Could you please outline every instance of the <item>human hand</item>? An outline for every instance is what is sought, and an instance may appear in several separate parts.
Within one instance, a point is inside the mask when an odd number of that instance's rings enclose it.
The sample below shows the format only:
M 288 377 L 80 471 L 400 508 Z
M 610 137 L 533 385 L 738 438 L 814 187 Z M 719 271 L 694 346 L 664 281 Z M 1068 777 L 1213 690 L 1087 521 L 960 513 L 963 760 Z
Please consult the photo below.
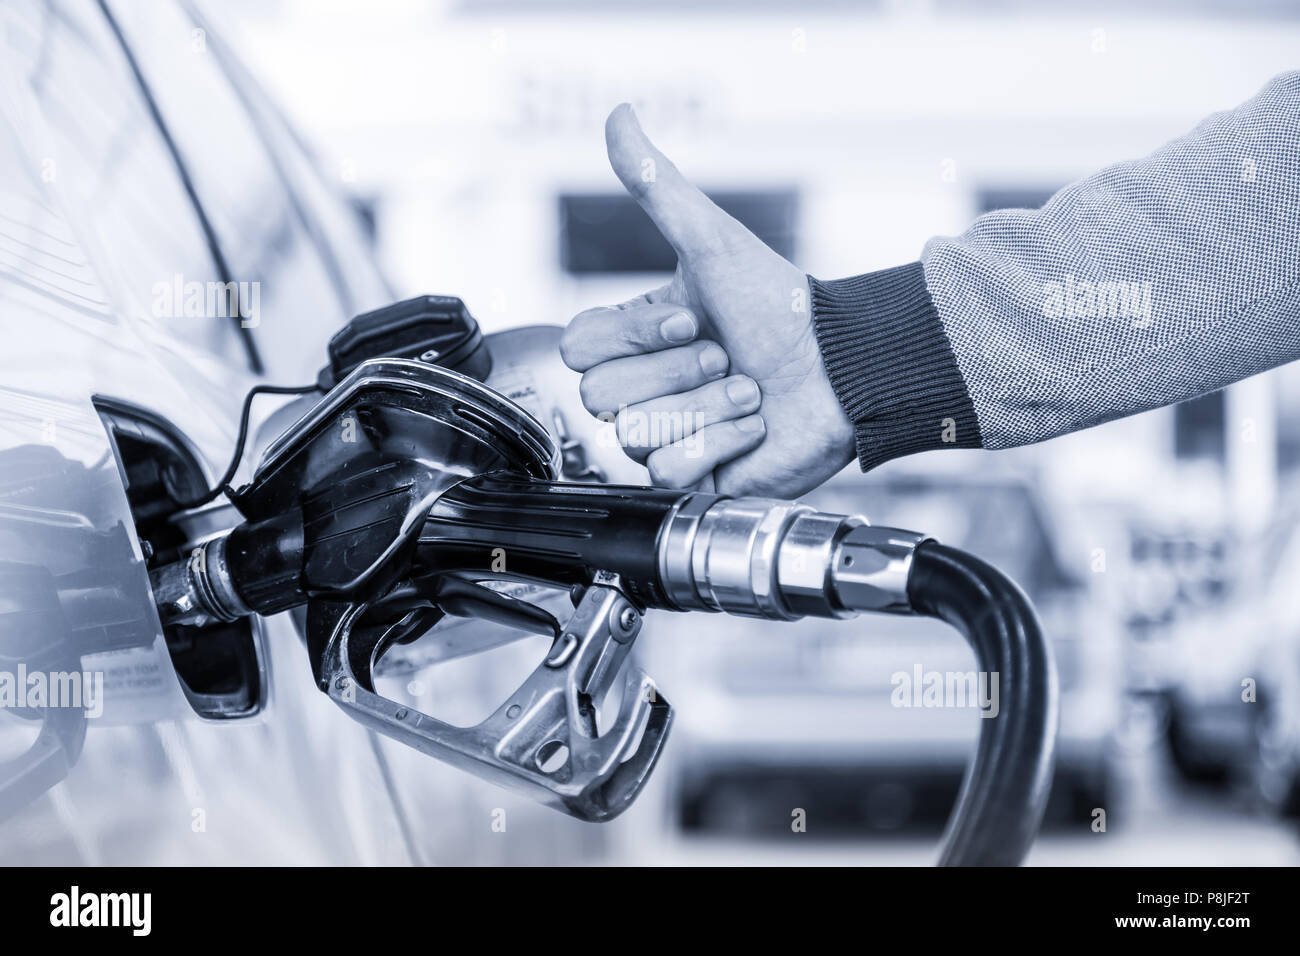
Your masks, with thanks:
M 647 139 L 629 105 L 615 108 L 606 123 L 607 150 L 615 173 L 674 248 L 679 262 L 671 283 L 621 305 L 588 310 L 573 318 L 560 345 L 566 365 L 583 373 L 581 391 L 585 406 L 595 415 L 613 415 L 621 443 L 629 455 L 645 463 L 655 484 L 689 488 L 712 474 L 718 492 L 794 497 L 816 487 L 854 458 L 854 431 L 829 382 L 813 330 L 807 277 L 691 185 Z

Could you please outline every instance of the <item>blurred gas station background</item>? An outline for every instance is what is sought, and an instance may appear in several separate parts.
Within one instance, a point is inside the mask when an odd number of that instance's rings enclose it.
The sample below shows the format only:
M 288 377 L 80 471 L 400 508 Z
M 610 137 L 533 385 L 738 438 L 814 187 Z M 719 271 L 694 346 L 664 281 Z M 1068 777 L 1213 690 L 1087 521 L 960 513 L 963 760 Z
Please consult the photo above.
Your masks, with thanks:
M 210 11 L 232 47 L 306 137 L 326 174 L 354 199 L 399 297 L 432 291 L 463 296 L 487 332 L 534 323 L 564 324 L 578 310 L 631 297 L 665 281 L 673 256 L 618 184 L 605 162 L 602 123 L 612 106 L 630 100 L 651 136 L 690 178 L 807 272 L 827 279 L 914 261 L 930 235 L 957 233 L 986 209 L 1037 206 L 1061 186 L 1106 164 L 1145 154 L 1299 64 L 1300 7 L 1293 3 L 1165 2 L 700 2 L 239 0 Z M 1006 568 L 1034 598 L 1055 645 L 1062 678 L 1061 754 L 1049 818 L 1031 864 L 1294 864 L 1300 861 L 1300 617 L 1294 581 L 1300 578 L 1300 368 L 1286 367 L 1198 400 L 1022 450 L 937 452 L 892 462 L 868 476 L 848 471 L 807 500 L 828 510 L 864 512 L 875 522 L 924 529 Z M 511 802 L 486 785 L 428 765 L 443 791 L 441 809 L 423 820 L 418 796 L 408 801 L 426 862 L 928 862 L 978 730 L 976 712 L 894 706 L 892 674 L 973 667 L 960 637 L 907 620 L 769 625 L 699 616 L 650 616 L 640 652 L 679 713 L 664 764 L 646 797 L 614 825 L 598 829 Z M 477 688 L 451 674 L 422 678 L 473 704 Z M 490 826 L 490 808 L 520 807 L 504 835 Z

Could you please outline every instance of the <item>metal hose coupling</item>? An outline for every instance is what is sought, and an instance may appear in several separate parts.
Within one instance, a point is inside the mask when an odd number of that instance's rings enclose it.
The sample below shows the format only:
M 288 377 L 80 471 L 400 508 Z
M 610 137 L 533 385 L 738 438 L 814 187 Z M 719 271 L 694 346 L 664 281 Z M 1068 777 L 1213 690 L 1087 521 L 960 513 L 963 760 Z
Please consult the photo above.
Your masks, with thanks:
M 253 613 L 234 586 L 227 561 L 228 535 L 222 534 L 192 547 L 187 558 L 150 570 L 150 579 L 161 622 L 165 626 L 180 624 L 198 626 L 235 620 Z
M 777 499 L 752 497 L 726 498 L 696 493 L 679 502 L 662 526 L 658 546 L 659 574 L 668 598 L 680 610 L 719 611 L 768 619 L 791 620 L 806 616 L 843 619 L 861 611 L 912 614 L 907 587 L 914 551 L 928 537 L 913 532 L 870 525 L 864 517 L 821 513 L 805 505 Z

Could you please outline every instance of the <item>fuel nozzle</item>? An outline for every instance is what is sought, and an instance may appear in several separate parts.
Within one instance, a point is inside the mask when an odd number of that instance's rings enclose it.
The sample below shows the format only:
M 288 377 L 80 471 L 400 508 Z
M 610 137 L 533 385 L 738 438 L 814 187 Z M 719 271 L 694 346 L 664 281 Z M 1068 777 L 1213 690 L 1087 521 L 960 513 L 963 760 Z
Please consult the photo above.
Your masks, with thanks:
M 432 506 L 421 535 L 418 561 L 428 567 L 487 574 L 495 570 L 526 578 L 581 585 L 599 570 L 617 573 L 626 592 L 642 606 L 684 611 L 707 611 L 789 621 L 806 616 L 844 618 L 861 611 L 911 613 L 906 586 L 914 549 L 927 537 L 909 531 L 871 526 L 864 517 L 824 513 L 799 503 L 759 497 L 728 498 L 713 494 L 624 486 L 542 481 L 500 473 L 469 478 L 444 492 Z
M 480 776 L 518 788 L 583 820 L 608 820 L 630 805 L 656 763 L 672 721 L 672 710 L 629 655 L 644 610 L 712 611 L 776 620 L 850 617 L 860 611 L 919 614 L 944 619 L 968 637 L 984 670 L 999 672 L 1006 694 L 999 719 L 981 721 L 980 745 L 950 824 L 943 860 L 952 863 L 1015 863 L 1033 838 L 1047 796 L 1055 731 L 1056 686 L 1050 651 L 1028 602 L 1011 581 L 980 560 L 911 532 L 872 526 L 862 517 L 823 513 L 793 501 L 558 481 L 560 451 L 544 428 L 523 409 L 471 378 L 408 359 L 363 361 L 270 447 L 250 484 L 229 495 L 244 521 L 151 573 L 161 618 L 194 626 L 306 605 L 305 640 L 318 687 L 365 725 Z M 447 614 L 508 622 L 552 638 L 551 650 L 532 676 L 486 721 L 472 728 L 454 727 L 376 693 L 373 669 L 390 647 L 422 637 Z M 484 585 L 505 580 L 541 582 L 571 589 L 577 606 L 566 621 Z M 597 726 L 598 702 L 622 683 L 621 705 L 612 725 Z

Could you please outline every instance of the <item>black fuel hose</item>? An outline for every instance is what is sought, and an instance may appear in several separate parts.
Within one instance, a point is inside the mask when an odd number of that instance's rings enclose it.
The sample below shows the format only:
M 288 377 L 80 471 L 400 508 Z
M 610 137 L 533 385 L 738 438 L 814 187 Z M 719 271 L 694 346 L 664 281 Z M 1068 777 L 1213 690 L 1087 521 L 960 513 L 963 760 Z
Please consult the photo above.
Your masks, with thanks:
M 1015 583 L 979 558 L 929 540 L 917 546 L 908 580 L 908 596 L 916 613 L 941 619 L 960 630 L 975 651 L 979 671 L 998 675 L 999 698 L 998 716 L 981 720 L 977 751 L 966 773 L 943 839 L 940 866 L 1015 866 L 1023 860 L 1038 831 L 1051 787 L 1058 714 L 1058 687 L 1052 653 L 1031 604 Z

